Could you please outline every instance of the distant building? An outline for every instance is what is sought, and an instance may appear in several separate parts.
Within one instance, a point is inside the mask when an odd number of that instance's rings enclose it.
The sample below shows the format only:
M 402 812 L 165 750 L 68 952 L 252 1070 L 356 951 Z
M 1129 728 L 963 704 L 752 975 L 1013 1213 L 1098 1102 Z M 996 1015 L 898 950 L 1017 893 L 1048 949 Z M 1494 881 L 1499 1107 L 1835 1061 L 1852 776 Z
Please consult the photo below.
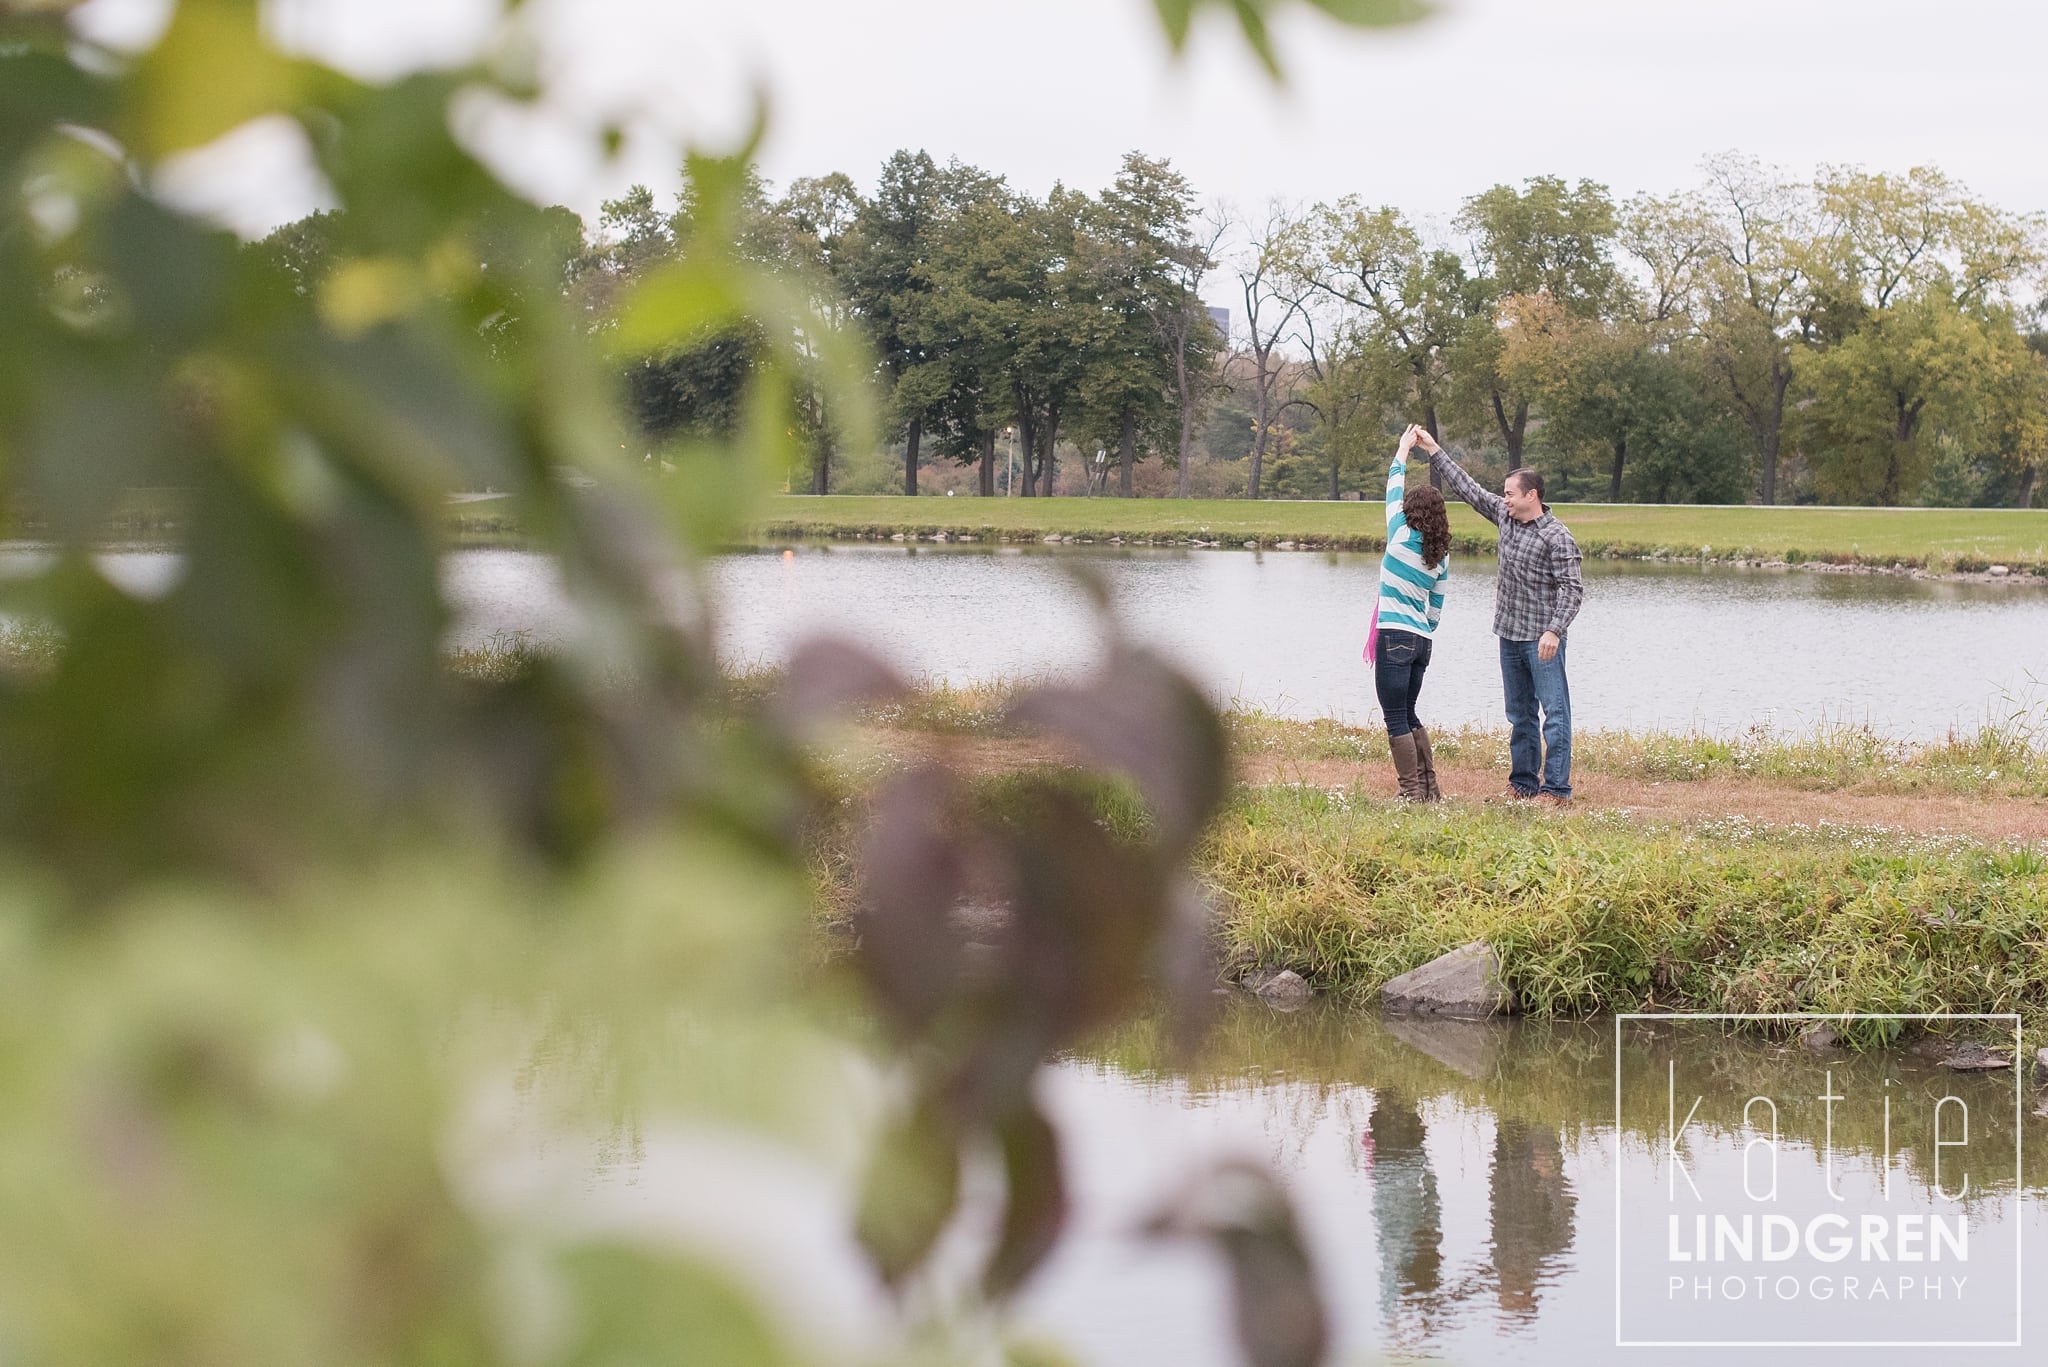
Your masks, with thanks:
M 1221 337 L 1227 341 L 1230 335 L 1230 311 L 1228 307 L 1207 306 L 1206 311 L 1210 319 L 1216 327 Z

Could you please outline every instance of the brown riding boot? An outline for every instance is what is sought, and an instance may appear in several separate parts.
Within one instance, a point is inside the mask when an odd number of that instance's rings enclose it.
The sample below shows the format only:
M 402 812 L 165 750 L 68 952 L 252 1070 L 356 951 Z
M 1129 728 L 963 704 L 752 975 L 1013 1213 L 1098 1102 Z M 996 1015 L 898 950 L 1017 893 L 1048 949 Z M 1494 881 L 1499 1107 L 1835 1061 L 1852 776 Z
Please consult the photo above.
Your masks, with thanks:
M 1418 724 L 1410 731 L 1415 743 L 1423 800 L 1434 802 L 1442 801 L 1443 797 L 1433 760 L 1430 738 L 1426 730 Z
M 1411 733 L 1388 738 L 1399 783 L 1399 798 L 1406 801 L 1425 801 L 1415 735 Z

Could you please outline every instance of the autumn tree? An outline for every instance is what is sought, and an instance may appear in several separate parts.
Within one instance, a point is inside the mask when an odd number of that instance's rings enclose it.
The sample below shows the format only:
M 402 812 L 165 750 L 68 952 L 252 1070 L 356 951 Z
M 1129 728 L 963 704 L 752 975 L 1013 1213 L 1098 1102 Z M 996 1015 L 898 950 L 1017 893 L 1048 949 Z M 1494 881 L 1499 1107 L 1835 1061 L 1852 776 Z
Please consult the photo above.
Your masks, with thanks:
M 1507 305 L 1500 373 L 1517 391 L 1533 395 L 1541 408 L 1544 440 L 1563 454 L 1589 454 L 1605 468 L 1609 501 L 1739 502 L 1748 484 L 1748 463 L 1740 431 L 1703 368 L 1697 344 L 1652 320 L 1625 312 L 1607 318 L 1575 316 L 1546 294 L 1515 296 Z
M 1895 506 L 1911 499 L 1930 469 L 1930 431 L 1973 448 L 1984 445 L 2015 424 L 2008 405 L 2027 402 L 2035 357 L 2016 326 L 2014 290 L 2040 269 L 2043 257 L 2040 220 L 2003 213 L 1975 199 L 1938 170 L 1918 167 L 1901 176 L 1842 169 L 1825 173 L 1815 186 L 1822 229 L 1809 255 L 1820 346 L 1801 369 L 1810 404 L 1803 422 L 1822 492 L 1838 499 Z
M 1517 296 L 1544 295 L 1574 317 L 1598 316 L 1622 281 L 1610 251 L 1617 228 L 1616 212 L 1606 186 L 1582 179 L 1574 188 L 1558 177 L 1540 176 L 1526 181 L 1522 190 L 1500 184 L 1467 200 L 1455 224 L 1471 235 L 1471 251 L 1484 298 L 1494 302 L 1494 311 L 1479 311 L 1461 330 L 1454 366 L 1466 376 L 1474 395 L 1481 395 L 1513 465 L 1522 464 L 1531 394 L 1515 388 L 1501 369 L 1504 341 L 1499 310 Z

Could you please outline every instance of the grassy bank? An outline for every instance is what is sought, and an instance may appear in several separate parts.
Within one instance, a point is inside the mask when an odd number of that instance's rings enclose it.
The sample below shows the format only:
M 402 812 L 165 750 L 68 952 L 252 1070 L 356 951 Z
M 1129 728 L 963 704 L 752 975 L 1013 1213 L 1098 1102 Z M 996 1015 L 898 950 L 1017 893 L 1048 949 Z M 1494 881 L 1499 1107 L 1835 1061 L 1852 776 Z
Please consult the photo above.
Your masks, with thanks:
M 1377 730 L 1235 712 L 1226 719 L 1239 773 L 1263 777 L 1240 785 L 1198 853 L 1197 873 L 1214 895 L 1220 951 L 1232 967 L 1292 968 L 1328 995 L 1369 999 L 1383 981 L 1474 939 L 1497 945 L 1522 1008 L 1545 1018 L 1661 1008 L 1707 1011 L 2020 1011 L 2033 1027 L 2048 1026 L 2048 850 L 2041 846 L 1830 823 L 1807 812 L 1774 827 L 1743 815 L 1746 793 L 1895 794 L 1901 806 L 1926 797 L 2037 803 L 2048 794 L 2048 751 L 2038 709 L 2018 709 L 1980 732 L 1917 745 L 1893 743 L 1860 728 L 1728 740 L 1700 735 L 1590 733 L 1574 743 L 1578 770 L 1680 786 L 1718 784 L 1728 809 L 1710 818 L 1675 820 L 1586 806 L 1565 815 L 1463 802 L 1416 808 L 1385 799 L 1385 738 Z M 1002 718 L 1006 689 L 940 690 L 864 714 L 865 729 L 831 758 L 851 802 L 915 746 L 947 748 L 976 775 L 985 801 L 1001 804 L 1021 767 L 1058 761 L 1013 733 Z M 1499 766 L 1506 742 L 1499 732 L 1444 732 L 1436 747 L 1445 763 Z M 820 842 L 827 911 L 848 905 L 844 838 Z M 1328 766 L 1332 781 L 1300 780 L 1278 760 Z M 1139 820 L 1125 801 L 1111 797 L 1103 815 L 1113 826 Z
M 1687 827 L 1648 827 L 1619 815 L 1589 812 L 1552 820 L 1524 809 L 1401 807 L 1303 787 L 1242 788 L 1201 851 L 1202 872 L 1222 907 L 1218 931 L 1226 955 L 1238 962 L 1290 967 L 1334 994 L 1363 993 L 1455 946 L 1482 939 L 1499 948 L 1518 1001 L 1536 1015 L 1575 1015 L 1659 1007 L 1705 1011 L 2022 1012 L 2036 1025 L 2048 1023 L 2048 852 L 1942 838 L 1832 830 L 1765 829 L 1737 820 Z
M 1103 498 L 928 498 L 776 495 L 764 501 L 748 532 L 755 540 L 936 538 L 1037 543 L 1050 536 L 1130 544 L 1280 547 L 1375 551 L 1384 545 L 1378 505 L 1373 502 L 1123 499 Z M 2017 574 L 2048 578 L 2048 509 L 1908 509 L 1569 504 L 1555 507 L 1589 556 L 1921 569 L 1939 573 L 1970 573 L 2003 564 Z M 180 490 L 144 488 L 123 492 L 102 533 L 112 543 L 170 543 L 179 537 L 189 514 Z M 443 522 L 453 545 L 518 546 L 526 534 L 508 499 L 451 503 Z M 1495 531 L 1461 502 L 1452 504 L 1453 547 L 1463 555 L 1492 555 Z M 7 535 L 37 540 L 51 531 L 41 520 L 17 509 Z
M 2048 577 L 2048 510 L 1979 510 L 1570 504 L 1555 508 L 1587 553 L 1598 557 L 1667 556 L 1724 561 L 1808 562 L 1969 572 L 1999 564 Z M 898 534 L 1033 542 L 1049 535 L 1106 541 L 1273 546 L 1374 550 L 1382 546 L 1380 514 L 1376 503 L 1062 498 L 1020 499 L 778 496 L 767 503 L 753 530 L 766 539 L 886 539 Z M 1464 554 L 1491 554 L 1494 530 L 1463 504 L 1452 505 L 1455 546 Z

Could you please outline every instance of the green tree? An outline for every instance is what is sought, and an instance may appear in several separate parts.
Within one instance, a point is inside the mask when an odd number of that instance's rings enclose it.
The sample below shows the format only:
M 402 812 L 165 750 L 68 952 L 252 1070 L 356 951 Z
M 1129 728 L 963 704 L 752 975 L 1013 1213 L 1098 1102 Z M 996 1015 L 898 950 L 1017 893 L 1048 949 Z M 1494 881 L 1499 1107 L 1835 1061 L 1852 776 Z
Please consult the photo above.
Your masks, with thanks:
M 1512 298 L 1545 295 L 1572 316 L 1595 317 L 1609 306 L 1623 281 L 1610 252 L 1619 224 L 1607 187 L 1584 179 L 1572 187 L 1557 177 L 1539 176 L 1526 181 L 1522 190 L 1500 184 L 1467 200 L 1455 223 L 1469 234 L 1478 279 L 1495 309 L 1479 311 L 1465 324 L 1457 345 L 1454 369 L 1467 377 L 1467 390 L 1482 400 L 1505 445 L 1510 465 L 1521 464 L 1531 395 L 1515 391 L 1501 370 L 1503 340 L 1497 314 Z
M 883 164 L 875 197 L 862 206 L 856 221 L 856 235 L 844 272 L 848 294 L 875 347 L 890 390 L 890 427 L 905 434 L 904 493 L 915 496 L 924 429 L 947 389 L 934 367 L 943 365 L 923 327 L 924 307 L 932 289 L 932 259 L 948 208 L 945 176 L 927 152 L 898 151 Z
M 1018 195 L 998 183 L 967 201 L 950 220 L 935 258 L 933 299 L 927 315 L 933 334 L 945 338 L 949 366 L 956 358 L 982 391 L 976 400 L 1007 407 L 1018 429 L 1023 460 L 1021 493 L 1026 497 L 1051 492 L 1055 471 L 1055 450 L 1061 426 L 1076 403 L 1104 322 L 1075 254 L 1086 197 L 1057 185 L 1043 202 Z
M 1191 376 L 1206 372 L 1218 347 L 1198 293 L 1192 288 L 1210 264 L 1205 245 L 1196 239 L 1193 189 L 1168 162 L 1127 153 L 1117 178 L 1086 211 L 1076 243 L 1075 265 L 1100 314 L 1081 391 L 1080 435 L 1116 449 L 1120 495 L 1130 498 L 1141 433 L 1154 446 L 1192 429 L 1183 410 L 1191 403 Z
M 1455 381 L 1449 367 L 1457 343 L 1475 315 L 1488 312 L 1482 286 L 1470 278 L 1455 252 L 1426 249 L 1415 229 L 1392 207 L 1369 209 L 1353 197 L 1331 206 L 1317 206 L 1298 244 L 1298 269 L 1323 296 L 1354 312 L 1345 329 L 1341 372 L 1354 392 L 1379 383 L 1383 398 L 1402 397 L 1434 437 L 1443 440 L 1443 413 Z
M 1607 499 L 1655 502 L 1738 502 L 1747 488 L 1748 464 L 1741 433 L 1704 371 L 1697 343 L 1635 318 L 1575 318 L 1545 295 L 1521 297 L 1510 304 L 1501 368 L 1505 379 L 1539 400 L 1544 441 L 1562 454 L 1589 453 L 1605 466 Z
M 337 258 L 336 237 L 338 210 L 321 210 L 293 222 L 280 226 L 245 249 L 260 260 L 265 268 L 274 273 L 280 286 L 302 297 L 310 298 L 330 273 Z
M 1310 378 L 1298 401 L 1316 415 L 1318 424 L 1316 445 L 1328 467 L 1328 495 L 1331 500 L 1341 499 L 1345 470 L 1371 470 L 1383 464 L 1388 433 L 1386 419 L 1404 376 L 1389 370 L 1386 353 L 1358 329 L 1339 324 L 1333 337 L 1310 351 Z
M 1778 502 L 1778 476 L 1792 383 L 1802 353 L 1817 342 L 1818 316 L 1810 265 L 1815 229 L 1812 191 L 1762 167 L 1755 159 L 1729 154 L 1708 160 L 1706 194 L 1672 217 L 1674 239 L 1690 244 L 1703 219 L 1715 253 L 1696 276 L 1689 310 L 1707 362 L 1749 432 L 1757 463 L 1759 500 L 1767 506 Z
M 1823 492 L 1840 500 L 1898 505 L 1915 493 L 1931 466 L 1930 434 L 1943 434 L 1967 447 L 1981 447 L 2006 425 L 2005 405 L 2024 401 L 2034 358 L 2016 324 L 2012 290 L 2039 269 L 2043 259 L 2040 220 L 2006 215 L 1977 200 L 1936 170 L 1918 167 L 1901 177 L 1844 170 L 1823 175 L 1816 187 L 1823 231 L 1809 255 L 1821 347 L 1807 359 L 1802 373 L 1810 401 L 1802 426 Z
M 984 288 L 981 266 L 993 260 L 976 261 L 977 238 L 1012 199 L 1001 179 L 955 161 L 940 170 L 933 188 L 934 214 L 910 289 L 897 296 L 893 320 L 906 350 L 896 393 L 895 413 L 921 418 L 920 435 L 931 434 L 940 450 L 960 463 L 978 463 L 979 492 L 987 497 L 996 493 L 994 451 L 999 432 L 1015 418 L 1014 396 L 1004 369 L 1009 352 L 990 310 L 978 306 L 974 295 L 944 291 Z

